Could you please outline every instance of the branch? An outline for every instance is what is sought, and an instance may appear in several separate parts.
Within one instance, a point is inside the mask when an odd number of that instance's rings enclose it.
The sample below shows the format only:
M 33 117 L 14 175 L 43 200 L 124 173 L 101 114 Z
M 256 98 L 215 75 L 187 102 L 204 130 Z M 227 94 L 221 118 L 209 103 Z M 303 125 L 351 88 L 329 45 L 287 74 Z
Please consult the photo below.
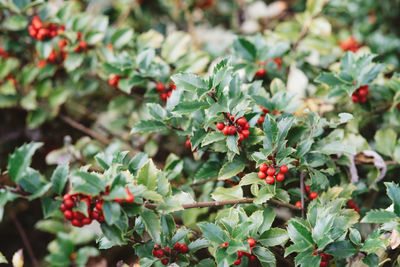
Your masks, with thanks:
M 31 245 L 27 236 L 24 230 L 13 211 L 11 209 L 9 212 L 9 215 L 16 227 L 22 240 L 25 247 L 30 257 L 32 262 L 32 266 L 36 267 L 40 267 L 39 266 L 38 262 L 33 252 Z
M 254 199 L 252 198 L 242 198 L 244 199 L 228 200 L 215 201 L 203 202 L 197 202 L 189 204 L 184 204 L 182 205 L 183 209 L 197 208 L 212 207 L 228 205 L 244 204 L 249 203 L 253 203 Z M 293 205 L 278 200 L 272 199 L 268 201 L 278 206 L 286 207 L 295 210 L 299 210 L 299 208 Z M 151 203 L 145 202 L 144 207 L 150 209 L 156 209 L 160 205 Z

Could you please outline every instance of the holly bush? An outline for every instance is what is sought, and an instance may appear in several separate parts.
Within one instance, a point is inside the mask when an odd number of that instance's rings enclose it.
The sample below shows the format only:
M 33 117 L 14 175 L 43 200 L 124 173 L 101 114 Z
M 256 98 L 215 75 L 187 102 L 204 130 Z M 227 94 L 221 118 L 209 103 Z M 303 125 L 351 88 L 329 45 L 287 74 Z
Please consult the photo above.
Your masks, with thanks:
M 15 266 L 134 266 L 398 266 L 400 251 L 400 187 L 395 177 L 400 168 L 400 96 L 398 10 L 398 2 L 320 0 L 276 1 L 179 0 L 58 1 L 0 0 L 0 107 L 3 126 L 0 132 L 0 233 L 5 237 L 15 230 L 19 236 L 1 241 L 0 263 L 11 263 Z

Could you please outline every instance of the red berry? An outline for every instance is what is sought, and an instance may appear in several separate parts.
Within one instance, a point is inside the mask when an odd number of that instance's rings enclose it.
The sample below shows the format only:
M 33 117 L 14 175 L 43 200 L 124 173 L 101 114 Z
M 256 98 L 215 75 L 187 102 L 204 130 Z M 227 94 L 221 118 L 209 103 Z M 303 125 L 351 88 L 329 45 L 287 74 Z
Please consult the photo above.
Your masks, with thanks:
M 79 212 L 73 212 L 73 216 L 75 220 L 76 219 L 81 220 L 85 217 L 83 213 Z
M 117 86 L 120 78 L 121 77 L 117 74 L 113 75 L 109 78 L 109 85 L 112 86 Z
M 103 207 L 103 202 L 102 201 L 98 201 L 95 206 L 95 207 L 98 211 L 102 211 Z
M 70 220 L 73 218 L 73 212 L 70 210 L 66 210 L 66 212 L 65 210 L 63 214 L 65 218 L 65 219 Z
M 265 119 L 265 117 L 264 116 L 260 116 L 258 120 L 257 119 L 257 124 L 259 124 L 259 125 L 263 124 L 263 123 Z
M 33 17 L 32 22 L 32 26 L 37 30 L 41 28 L 42 28 L 43 25 L 42 24 L 40 17 L 36 15 L 36 16 Z
M 267 175 L 272 176 L 276 173 L 276 172 L 275 168 L 271 167 L 267 169 Z
M 236 131 L 237 131 L 235 126 L 229 126 L 228 132 L 230 136 L 231 135 L 232 135 L 236 133 Z
M 187 253 L 189 250 L 187 245 L 185 244 L 181 244 L 180 247 L 180 252 L 183 253 Z
M 284 180 L 284 174 L 280 173 L 279 172 L 276 176 L 276 180 L 280 182 Z
M 57 57 L 55 50 L 52 50 L 49 55 L 48 57 L 48 61 L 54 63 L 56 61 Z
M 306 185 L 305 187 L 305 191 L 308 192 L 310 192 L 310 186 Z
M 239 118 L 236 122 L 238 125 L 244 127 L 246 125 L 247 121 L 244 117 L 240 117 L 242 118 Z
M 239 140 L 242 141 L 245 139 L 245 135 L 244 137 L 243 133 L 239 133 Z
M 265 179 L 267 176 L 265 172 L 259 171 L 258 173 L 258 177 L 261 179 Z
M 230 126 L 225 126 L 222 131 L 224 135 L 229 135 L 229 132 Z
M 283 174 L 287 173 L 288 169 L 288 168 L 286 165 L 282 165 L 280 168 L 280 172 Z
M 87 44 L 86 41 L 80 41 L 79 43 L 79 47 L 82 49 L 86 49 L 87 48 Z
M 250 134 L 250 132 L 246 129 L 242 131 L 242 133 L 244 137 L 244 138 L 248 138 Z
M 238 258 L 242 258 L 244 256 L 244 252 L 242 251 L 237 251 Z
M 162 82 L 158 82 L 156 85 L 156 90 L 160 92 L 164 91 L 165 90 L 165 86 Z
M 275 180 L 273 176 L 267 176 L 266 179 L 266 183 L 268 184 L 272 184 L 276 181 Z
M 167 258 L 165 258 L 161 260 L 161 263 L 165 265 L 167 265 L 169 261 Z
M 67 40 L 60 40 L 58 43 L 59 48 L 61 49 L 65 47 L 68 43 Z
M 302 206 L 302 205 L 301 201 L 297 201 L 295 204 L 296 207 L 301 208 Z
M 154 249 L 153 251 L 153 255 L 158 258 L 162 258 L 164 255 L 164 251 L 161 249 Z
M 98 223 L 99 221 L 100 223 L 105 221 L 104 215 L 102 214 L 100 214 L 98 219 Z
M 240 265 L 242 261 L 240 260 L 242 259 L 237 259 L 234 263 L 234 265 Z
M 68 208 L 69 209 L 73 207 L 74 205 L 74 201 L 70 200 L 72 199 L 68 199 L 64 201 L 64 203 L 67 209 Z
M 245 127 L 244 125 L 244 130 L 246 130 L 250 129 L 250 124 L 248 123 L 246 123 Z
M 320 263 L 320 267 L 327 267 L 329 263 L 325 261 L 321 261 Z
M 225 125 L 225 124 L 221 122 L 217 122 L 219 123 L 216 123 L 216 128 L 221 131 L 222 130 L 224 129 Z
M 267 172 L 268 169 L 268 165 L 266 163 L 262 163 L 259 167 L 260 171 L 265 172 Z
M 91 224 L 92 220 L 92 219 L 88 217 L 84 217 L 86 218 L 82 219 L 82 223 L 83 225 L 87 225 Z
M 78 41 L 82 36 L 82 33 L 81 32 L 77 32 L 77 37 Z
M 71 222 L 72 225 L 76 227 L 81 227 L 82 225 L 81 221 L 77 219 L 73 219 Z
M 256 260 L 256 257 L 254 255 L 250 255 L 249 258 L 250 261 L 252 262 Z
M 180 250 L 180 245 L 182 245 L 178 242 L 174 245 L 173 250 Z M 221 247 L 223 245 L 222 243 Z
M 254 247 L 256 242 L 255 241 L 253 238 L 249 238 L 248 240 L 247 238 L 247 243 L 249 244 L 250 248 L 253 248 Z
M 130 192 L 128 188 L 125 188 L 125 189 L 127 193 L 127 198 L 126 196 L 125 200 L 127 203 L 132 203 L 134 200 L 134 195 Z
M 186 140 L 185 142 L 185 146 L 190 149 L 191 149 L 191 144 L 190 140 Z
M 99 218 L 100 214 L 100 213 L 96 211 L 92 211 L 91 215 L 92 219 L 97 220 Z
M 224 243 L 219 246 L 224 247 L 228 247 L 229 245 L 229 243 L 227 242 Z
M 170 81 L 169 86 L 169 87 L 171 90 L 175 90 L 177 88 L 175 83 L 172 81 Z
M 234 115 L 230 115 L 229 117 L 232 122 L 235 121 L 235 116 Z
M 65 204 L 61 204 L 60 207 L 61 211 L 63 212 L 67 210 L 67 206 L 66 208 Z
M 256 71 L 255 76 L 257 78 L 261 78 L 266 75 L 267 71 L 263 68 L 260 68 L 260 69 Z
M 318 197 L 318 193 L 316 192 L 310 192 L 309 197 L 311 198 L 309 199 L 314 199 Z
M 351 100 L 353 101 L 351 102 L 358 103 L 359 101 L 359 99 L 357 95 L 352 95 Z

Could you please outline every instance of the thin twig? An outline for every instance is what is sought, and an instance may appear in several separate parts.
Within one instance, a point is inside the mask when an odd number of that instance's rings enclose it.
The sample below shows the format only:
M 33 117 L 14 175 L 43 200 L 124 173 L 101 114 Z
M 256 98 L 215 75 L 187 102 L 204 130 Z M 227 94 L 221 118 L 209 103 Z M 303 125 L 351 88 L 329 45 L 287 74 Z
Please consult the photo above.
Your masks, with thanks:
M 300 182 L 301 198 L 301 209 L 302 217 L 303 219 L 305 218 L 304 205 L 305 207 L 304 192 L 304 174 L 303 170 L 300 174 Z
M 25 247 L 31 259 L 32 263 L 32 264 L 34 267 L 38 267 L 39 265 L 37 260 L 33 252 L 31 245 L 27 236 L 22 226 L 18 220 L 15 214 L 11 209 L 9 212 L 9 215 L 16 227 L 22 240 Z

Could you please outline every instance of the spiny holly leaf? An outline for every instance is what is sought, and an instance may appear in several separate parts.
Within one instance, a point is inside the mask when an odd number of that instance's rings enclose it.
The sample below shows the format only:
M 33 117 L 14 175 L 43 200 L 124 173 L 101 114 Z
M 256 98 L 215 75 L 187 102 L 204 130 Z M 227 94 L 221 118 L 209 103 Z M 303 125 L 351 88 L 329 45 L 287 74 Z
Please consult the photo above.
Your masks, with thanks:
M 241 187 L 237 186 L 229 188 L 217 187 L 216 189 L 211 195 L 212 198 L 217 201 L 224 200 L 240 199 L 243 198 L 243 192 Z
M 384 210 L 372 210 L 368 212 L 367 213 L 362 219 L 361 222 L 364 223 L 385 223 L 389 222 L 398 218 L 396 214 L 392 212 Z
M 51 178 L 52 185 L 53 189 L 56 193 L 61 194 L 67 181 L 69 168 L 68 165 L 59 165 L 54 171 Z
M 224 164 L 219 172 L 218 177 L 219 180 L 225 180 L 231 178 L 240 172 L 241 172 L 244 170 L 245 166 L 245 164 L 241 159 L 237 158 L 231 162 L 227 162 Z
M 173 80 L 177 87 L 187 91 L 194 91 L 198 88 L 205 89 L 209 88 L 208 87 L 204 80 L 198 76 L 194 74 L 186 73 L 179 73 L 181 74 L 176 74 L 171 77 L 172 81 Z
M 31 163 L 31 159 L 36 150 L 42 146 L 44 144 L 35 142 L 30 142 L 32 143 L 26 144 L 16 149 L 13 154 L 9 156 L 8 165 L 8 170 L 12 180 L 15 182 L 18 182 L 18 179 L 21 178 L 24 173 Z
M 148 190 L 155 190 L 157 187 L 157 176 L 160 171 L 158 170 L 152 160 L 148 160 L 146 164 L 142 166 L 140 170 L 138 171 L 138 175 L 137 180 L 138 184 L 142 184 L 146 186 Z
M 216 225 L 211 223 L 199 223 L 198 225 L 206 239 L 210 240 L 210 241 L 218 244 L 219 245 L 230 240 L 226 232 Z
M 350 241 L 346 240 L 341 240 L 335 242 L 331 244 L 326 248 L 325 253 L 331 254 L 333 256 L 339 258 L 348 258 L 352 256 L 359 251 L 357 249 Z
M 156 214 L 154 211 L 147 209 L 143 209 L 141 216 L 143 222 L 146 228 L 146 229 L 156 244 L 160 244 L 161 243 L 161 239 L 160 235 L 161 233 L 161 228 L 160 219 Z
M 398 216 L 400 216 L 400 186 L 392 182 L 390 183 L 385 183 L 385 184 L 387 188 L 387 193 L 393 202 L 394 208 L 394 213 Z
M 154 120 L 146 120 L 148 121 L 143 120 L 139 122 L 132 128 L 131 133 L 131 134 L 138 133 L 150 133 L 160 131 L 164 131 L 168 129 L 167 125 L 166 125 L 162 122 Z
M 289 238 L 287 233 L 284 229 L 278 228 L 271 228 L 263 233 L 258 240 L 261 244 L 265 246 L 269 246 L 284 245 L 288 239 Z

